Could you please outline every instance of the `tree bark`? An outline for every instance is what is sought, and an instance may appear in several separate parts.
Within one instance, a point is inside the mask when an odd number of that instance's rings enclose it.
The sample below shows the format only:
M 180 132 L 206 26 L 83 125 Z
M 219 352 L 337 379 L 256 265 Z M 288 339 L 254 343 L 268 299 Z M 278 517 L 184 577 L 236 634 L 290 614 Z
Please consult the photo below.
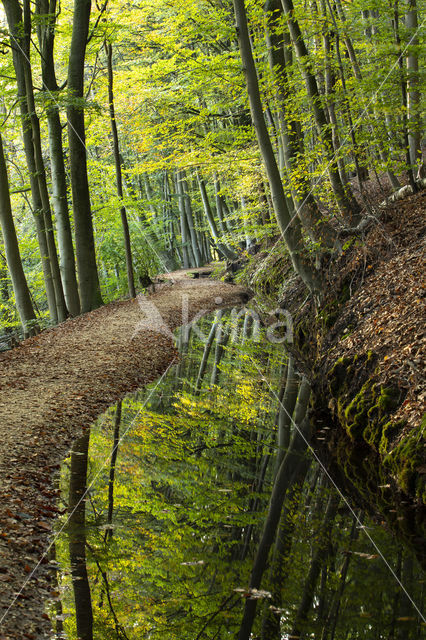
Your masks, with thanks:
M 408 179 L 414 194 L 418 189 L 415 179 L 413 169 L 411 165 L 410 148 L 408 130 L 407 112 L 408 110 L 407 91 L 406 80 L 404 73 L 403 56 L 401 40 L 399 30 L 399 19 L 398 0 L 395 1 L 394 8 L 393 25 L 396 48 L 397 48 L 400 88 L 401 92 L 402 108 L 401 118 L 402 118 L 403 139 L 406 164 L 406 168 Z
M 411 164 L 416 165 L 422 161 L 421 143 L 422 133 L 421 100 L 421 94 L 419 86 L 419 65 L 418 54 L 416 49 L 419 45 L 418 30 L 418 16 L 416 0 L 408 0 L 408 9 L 406 15 L 406 26 L 410 40 L 408 45 L 407 62 L 407 74 L 408 96 L 407 108 L 409 139 L 410 156 Z
M 215 219 L 210 204 L 204 180 L 198 176 L 198 181 L 202 200 L 205 213 L 209 226 L 212 238 L 216 245 L 219 252 L 227 259 L 233 261 L 238 258 L 237 254 L 220 241 L 220 238 Z
M 188 230 L 191 243 L 192 253 L 194 257 L 195 266 L 200 267 L 202 266 L 202 259 L 196 231 L 194 225 L 194 220 L 190 197 L 188 190 L 188 185 L 183 171 L 179 171 L 177 178 L 180 182 L 180 193 L 183 200 L 184 212 L 186 217 Z
M 203 355 L 201 360 L 197 377 L 195 385 L 195 396 L 199 393 L 205 374 L 209 357 L 213 343 L 218 333 L 219 327 L 221 327 L 222 317 L 223 313 L 222 310 L 218 310 L 214 321 L 212 325 L 206 342 L 204 348 Z
M 265 5 L 266 17 L 266 35 L 269 66 L 274 78 L 280 134 L 282 141 L 284 166 L 288 174 L 291 188 L 291 172 L 296 167 L 301 149 L 301 142 L 299 138 L 300 128 L 295 120 L 287 112 L 288 91 L 286 87 L 287 81 L 285 47 L 287 46 L 281 33 L 280 28 L 283 11 L 281 0 L 267 0 Z M 297 192 L 292 188 L 292 197 L 295 211 L 301 220 L 302 224 L 313 240 L 319 241 L 326 247 L 334 247 L 336 240 L 336 235 L 330 224 L 324 220 L 312 193 L 312 188 L 307 173 L 303 172 L 297 176 L 299 182 Z
M 47 95 L 47 107 L 46 112 L 49 136 L 50 163 L 53 194 L 52 198 L 56 224 L 60 263 L 61 276 L 67 307 L 71 316 L 77 316 L 80 312 L 80 304 L 77 281 L 74 251 L 68 205 L 67 183 L 66 176 L 62 135 L 62 125 L 60 120 L 59 107 L 56 102 L 59 89 L 56 78 L 54 56 L 54 44 L 57 0 L 37 0 L 36 5 L 37 12 L 41 18 L 37 25 L 37 32 L 41 55 L 41 63 L 43 88 Z
M 299 493 L 304 481 L 310 465 L 310 461 L 306 459 L 300 462 L 297 473 L 297 478 L 291 488 L 287 493 L 285 505 L 281 517 L 274 548 L 270 571 L 269 580 L 272 598 L 270 602 L 275 608 L 280 609 L 282 604 L 282 590 L 285 583 L 290 553 L 291 552 L 294 529 L 296 524 L 295 509 L 293 502 L 295 496 Z M 280 623 L 281 613 L 274 611 L 267 607 L 262 621 L 261 640 L 280 640 L 281 636 L 280 629 Z
M 86 550 L 85 513 L 87 478 L 88 452 L 90 433 L 89 431 L 78 439 L 72 445 L 71 456 L 70 483 L 69 494 L 69 516 L 68 527 L 70 562 L 76 613 L 77 635 L 80 640 L 93 640 L 93 617 L 90 588 L 87 571 L 86 560 Z
M 24 271 L 22 265 L 20 253 L 12 212 L 10 199 L 8 178 L 1 134 L 0 135 L 0 223 L 2 232 L 7 263 L 11 279 L 16 302 L 16 306 L 24 332 L 24 337 L 29 335 L 35 330 L 36 316 L 33 307 Z
M 244 0 L 234 0 L 234 4 L 240 52 L 246 81 L 252 118 L 256 133 L 258 143 L 266 170 L 273 201 L 273 205 L 278 225 L 285 240 L 295 270 L 300 275 L 310 291 L 315 292 L 319 291 L 320 287 L 319 277 L 306 254 L 301 231 L 300 222 L 296 216 L 292 218 L 288 209 L 280 174 L 275 157 L 272 145 L 264 118 L 257 75 L 251 47 L 246 14 Z
M 301 638 L 304 629 L 306 625 L 307 617 L 313 601 L 316 586 L 322 565 L 324 561 L 326 547 L 328 543 L 330 533 L 330 529 L 336 515 L 340 499 L 338 494 L 334 492 L 330 495 L 318 537 L 318 545 L 312 560 L 310 567 L 304 586 L 300 603 L 297 611 L 295 617 L 291 631 L 289 635 L 296 638 Z
M 84 85 L 84 64 L 91 8 L 91 0 L 75 0 L 74 4 L 73 25 L 68 70 L 68 104 L 67 111 L 72 197 L 74 214 L 76 251 L 81 305 L 81 309 L 83 313 L 94 309 L 102 304 L 102 300 L 96 261 L 94 236 L 87 170 L 87 156 L 85 142 L 84 103 L 83 93 Z
M 114 506 L 114 488 L 116 464 L 118 453 L 121 420 L 122 414 L 122 401 L 119 401 L 116 406 L 115 418 L 114 423 L 113 446 L 110 465 L 108 487 L 108 503 L 107 524 L 112 525 Z M 104 540 L 106 541 L 113 536 L 113 532 L 112 527 L 106 528 Z
M 345 188 L 340 179 L 331 136 L 324 110 L 321 105 L 320 95 L 317 82 L 309 61 L 309 54 L 298 23 L 296 19 L 292 0 L 282 0 L 282 4 L 287 17 L 291 38 L 300 64 L 308 95 L 310 99 L 315 120 L 319 135 L 323 142 L 329 167 L 328 172 L 332 188 L 343 217 L 353 226 L 360 222 L 360 207 L 350 191 L 346 192 Z
M 230 329 L 229 325 L 226 325 L 225 328 L 221 325 L 219 327 L 215 351 L 213 366 L 211 374 L 210 385 L 213 386 L 219 384 L 220 370 L 219 366 L 223 356 L 225 349 L 230 337 Z
M 113 153 L 115 166 L 117 195 L 122 203 L 123 200 L 122 160 L 120 155 L 118 133 L 115 115 L 113 80 L 112 49 L 112 44 L 105 41 L 104 44 L 107 56 L 108 86 L 108 97 L 113 146 Z M 123 231 L 125 254 L 128 289 L 131 298 L 136 298 L 136 293 L 134 279 L 130 233 L 126 209 L 123 203 L 120 208 L 120 213 Z
M 48 249 L 42 203 L 36 169 L 30 112 L 27 100 L 27 87 L 24 67 L 29 59 L 30 52 L 29 45 L 29 36 L 22 31 L 23 16 L 18 0 L 2 0 L 5 10 L 9 27 L 13 60 L 17 83 L 17 89 L 21 118 L 23 139 L 26 162 L 28 170 L 31 190 L 32 208 L 40 251 L 43 274 L 50 319 L 54 325 L 58 322 L 55 291 L 52 275 L 51 263 Z
M 180 179 L 179 172 L 176 173 L 176 191 L 178 198 L 178 203 L 180 218 L 180 226 L 182 249 L 182 264 L 183 268 L 189 268 L 191 265 L 189 246 L 189 232 L 186 215 L 183 191 L 183 186 Z
M 41 202 L 46 234 L 47 246 L 51 267 L 55 298 L 58 322 L 65 320 L 68 315 L 62 283 L 55 241 L 49 195 L 42 149 L 39 117 L 37 115 L 34 96 L 32 73 L 29 57 L 21 56 L 25 81 L 25 87 L 32 137 L 36 174 Z M 30 39 L 31 29 L 31 21 L 30 4 L 29 0 L 24 0 L 23 5 L 24 31 Z
M 278 448 L 275 463 L 275 468 L 277 472 L 286 453 L 290 440 L 291 426 L 291 422 L 298 394 L 299 386 L 294 368 L 294 359 L 291 353 L 288 357 L 288 363 L 286 383 L 283 399 L 279 406 L 277 425 L 277 440 Z

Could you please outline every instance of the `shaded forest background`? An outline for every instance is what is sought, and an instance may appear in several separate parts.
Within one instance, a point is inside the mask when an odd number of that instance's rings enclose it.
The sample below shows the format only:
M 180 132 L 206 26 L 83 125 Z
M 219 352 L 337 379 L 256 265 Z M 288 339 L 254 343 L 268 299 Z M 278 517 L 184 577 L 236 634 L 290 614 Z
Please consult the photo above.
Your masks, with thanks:
M 74 2 L 3 0 L 0 69 L 2 123 L 1 127 L 0 180 L 2 243 L 0 248 L 1 332 L 15 332 L 20 319 L 26 334 L 129 292 L 134 296 L 135 282 L 145 287 L 157 272 L 207 263 L 213 258 L 247 260 L 251 254 L 283 237 L 277 251 L 286 252 L 310 291 L 319 299 L 326 289 L 322 266 L 356 240 L 377 213 L 377 201 L 406 184 L 413 192 L 422 186 L 422 37 L 422 19 L 415 1 L 362 3 L 321 0 L 304 3 L 290 0 L 261 2 L 184 1 L 129 4 Z
M 322 639 L 362 637 L 367 624 L 374 637 L 390 640 L 421 637 L 421 602 L 424 597 L 420 566 L 401 540 L 424 562 L 424 445 L 420 423 L 420 271 L 425 164 L 422 156 L 424 73 L 424 8 L 414 0 L 395 1 L 289 0 L 192 0 L 120 2 L 2 0 L 0 15 L 0 349 L 12 348 L 20 339 L 148 287 L 159 273 L 222 261 L 215 274 L 237 278 L 253 287 L 260 316 L 282 303 L 294 318 L 294 339 L 275 361 L 266 346 L 250 350 L 246 340 L 253 328 L 249 316 L 236 322 L 236 337 L 218 313 L 203 345 L 195 344 L 201 358 L 195 379 L 188 384 L 181 369 L 170 385 L 175 408 L 154 407 L 133 443 L 145 462 L 157 465 L 144 494 L 132 496 L 137 518 L 143 501 L 149 504 L 148 520 L 165 545 L 160 550 L 152 532 L 144 532 L 147 552 L 165 557 L 176 548 L 178 536 L 203 536 L 193 548 L 212 557 L 213 574 L 183 553 L 178 568 L 170 557 L 170 572 L 185 576 L 194 599 L 209 579 L 218 589 L 217 598 L 199 605 L 163 602 L 169 578 L 151 571 L 152 584 L 144 576 L 156 619 L 138 619 L 148 630 L 178 618 L 178 633 L 196 618 L 198 638 L 207 637 L 208 625 L 219 638 L 230 624 L 240 640 L 248 640 L 253 630 L 264 639 L 320 633 Z M 118 510 L 114 512 L 105 473 L 101 494 L 89 506 L 82 502 L 73 522 L 75 492 L 69 493 L 69 552 L 76 610 L 83 601 L 77 594 L 87 553 L 102 588 L 93 591 L 103 603 L 110 597 L 103 562 L 113 548 L 119 555 L 114 526 L 127 516 L 126 483 L 116 484 Z M 379 592 L 383 567 L 370 580 L 361 562 L 374 563 L 380 555 L 365 546 L 364 527 L 386 524 L 396 539 L 382 542 L 383 529 L 374 529 L 391 565 L 391 588 L 379 594 L 369 610 L 357 598 L 354 582 Z M 88 432 L 73 445 L 70 476 L 79 497 L 86 491 Z M 93 612 L 85 604 L 79 638 L 93 638 Z M 124 636 L 110 601 L 105 635 Z M 103 526 L 108 517 L 102 540 L 83 526 L 98 519 Z M 386 198 L 398 201 L 412 194 L 412 205 L 383 209 Z M 191 475 L 208 478 L 202 491 L 192 494 Z M 229 530 L 222 507 L 222 492 L 235 519 Z M 221 574 L 224 566 L 235 570 L 234 592 Z M 103 452 L 110 451 L 100 424 L 94 436 Z M 337 481 L 356 506 L 329 489 Z M 229 388 L 220 391 L 217 382 L 228 366 Z M 133 450 L 126 452 L 129 475 L 135 475 Z M 185 477 L 180 486 L 170 470 L 175 466 Z M 219 517 L 203 520 L 203 512 L 216 508 Z M 116 407 L 114 428 L 120 427 L 122 404 Z M 292 581 L 286 602 L 282 598 L 288 574 Z M 277 386 L 273 395 L 265 383 L 270 374 Z M 258 359 L 267 372 L 249 370 Z M 131 417 L 135 410 L 130 400 L 123 411 Z M 240 359 L 247 366 L 244 374 L 234 367 Z M 316 452 L 313 465 L 307 451 Z

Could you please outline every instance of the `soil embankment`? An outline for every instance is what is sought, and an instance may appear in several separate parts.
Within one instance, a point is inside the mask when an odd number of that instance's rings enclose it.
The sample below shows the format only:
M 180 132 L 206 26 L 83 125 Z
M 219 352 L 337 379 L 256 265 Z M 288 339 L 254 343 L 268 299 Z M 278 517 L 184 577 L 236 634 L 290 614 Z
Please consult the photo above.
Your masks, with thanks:
M 404 200 L 391 204 L 363 238 L 356 238 L 331 272 L 330 295 L 315 320 L 317 340 L 310 368 L 316 372 L 314 379 L 316 402 L 314 416 L 318 426 L 315 443 L 328 466 L 333 466 L 341 485 L 353 494 L 362 507 L 373 513 L 414 549 L 420 562 L 426 567 L 425 526 L 426 473 L 425 436 L 425 374 L 426 334 L 424 326 L 426 295 L 424 276 L 426 264 L 425 190 Z

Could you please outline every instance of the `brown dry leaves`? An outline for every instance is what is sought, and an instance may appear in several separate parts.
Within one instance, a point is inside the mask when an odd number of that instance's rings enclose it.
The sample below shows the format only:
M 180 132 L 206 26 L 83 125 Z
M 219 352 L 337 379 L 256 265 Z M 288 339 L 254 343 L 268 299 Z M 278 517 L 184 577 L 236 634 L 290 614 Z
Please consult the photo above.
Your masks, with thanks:
M 425 388 L 424 381 L 426 342 L 425 319 L 426 289 L 425 275 L 426 271 L 425 232 L 426 192 L 422 192 L 388 207 L 386 222 L 378 225 L 368 234 L 365 245 L 354 253 L 350 270 L 361 263 L 365 262 L 365 281 L 349 301 L 339 322 L 355 328 L 328 353 L 328 362 L 335 361 L 338 357 L 373 352 L 378 355 L 380 368 L 380 383 L 396 383 L 407 392 L 405 401 L 394 416 L 395 420 L 406 420 L 408 428 L 419 426 L 425 409 Z
M 44 554 L 55 515 L 57 493 L 54 483 L 54 475 L 72 440 L 82 428 L 86 428 L 109 406 L 129 392 L 158 378 L 178 355 L 167 329 L 173 330 L 182 323 L 182 304 L 190 319 L 200 312 L 213 310 L 218 307 L 239 304 L 248 295 L 243 288 L 209 280 L 186 280 L 183 273 L 178 273 L 173 286 L 166 286 L 147 299 L 115 302 L 83 316 L 70 320 L 23 343 L 17 348 L 0 357 L 0 555 L 0 640 L 49 637 L 49 623 L 43 616 L 43 604 L 49 596 L 49 584 L 55 567 Z M 142 321 L 153 314 L 157 324 L 144 326 Z

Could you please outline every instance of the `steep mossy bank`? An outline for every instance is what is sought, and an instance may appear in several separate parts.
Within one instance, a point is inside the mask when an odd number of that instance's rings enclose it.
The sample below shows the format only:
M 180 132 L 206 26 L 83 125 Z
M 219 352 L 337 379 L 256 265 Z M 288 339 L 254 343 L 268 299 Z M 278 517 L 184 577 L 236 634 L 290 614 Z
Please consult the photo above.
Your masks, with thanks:
M 316 379 L 317 387 L 313 407 L 314 418 L 331 427 L 330 438 L 324 447 L 320 436 L 313 439 L 323 458 L 330 464 L 333 471 L 362 507 L 384 519 L 394 532 L 413 548 L 424 566 L 426 560 L 424 548 L 425 532 L 424 508 L 426 493 L 424 469 L 424 422 L 416 428 L 407 429 L 407 422 L 394 417 L 397 410 L 405 401 L 408 392 L 396 384 L 382 383 L 380 365 L 376 354 L 370 352 L 359 356 L 340 357 L 328 373 L 327 378 Z
M 313 441 L 316 451 L 338 481 L 354 498 L 355 502 L 388 524 L 397 535 L 414 548 L 422 564 L 426 565 L 425 540 L 426 457 L 425 452 L 424 386 L 421 371 L 425 348 L 423 324 L 425 291 L 423 287 L 425 228 L 419 222 L 425 196 L 422 192 L 387 210 L 364 238 L 358 239 L 335 261 L 324 265 L 324 276 L 329 290 L 318 308 L 309 299 L 301 281 L 292 274 L 290 263 L 281 244 L 276 244 L 254 258 L 244 272 L 243 279 L 256 293 L 256 298 L 263 309 L 286 308 L 293 318 L 293 343 L 288 346 L 301 372 L 309 376 L 314 392 L 311 410 L 314 428 Z

